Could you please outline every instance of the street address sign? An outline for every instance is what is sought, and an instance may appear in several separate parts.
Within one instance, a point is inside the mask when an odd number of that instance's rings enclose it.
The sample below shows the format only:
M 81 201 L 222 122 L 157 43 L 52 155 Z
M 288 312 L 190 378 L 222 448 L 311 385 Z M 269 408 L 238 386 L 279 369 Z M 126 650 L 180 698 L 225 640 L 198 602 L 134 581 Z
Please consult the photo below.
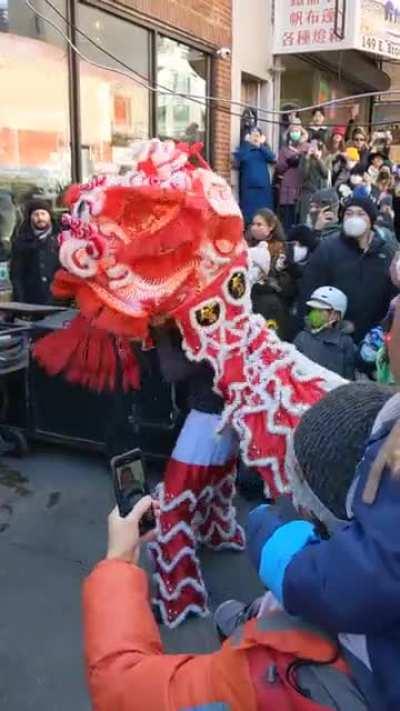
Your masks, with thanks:
M 400 59 L 400 0 L 275 0 L 274 54 L 279 55 L 351 49 L 355 49 L 388 58 Z

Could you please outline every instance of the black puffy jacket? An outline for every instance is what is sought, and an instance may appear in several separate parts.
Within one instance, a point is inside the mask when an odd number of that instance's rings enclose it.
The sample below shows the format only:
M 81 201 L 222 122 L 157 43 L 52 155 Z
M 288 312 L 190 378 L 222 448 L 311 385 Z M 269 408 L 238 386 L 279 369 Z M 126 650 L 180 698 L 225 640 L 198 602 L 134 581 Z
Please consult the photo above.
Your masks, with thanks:
M 323 240 L 313 254 L 304 271 L 300 286 L 298 306 L 299 325 L 302 329 L 307 308 L 306 303 L 315 289 L 324 286 L 333 286 L 344 292 L 348 299 L 348 309 L 345 318 L 354 324 L 354 339 L 358 344 L 370 329 L 380 323 L 386 315 L 390 302 L 397 292 L 390 279 L 389 270 L 395 251 L 393 244 L 386 241 L 376 233 L 366 253 L 360 249 L 356 240 L 346 237 L 342 232 Z

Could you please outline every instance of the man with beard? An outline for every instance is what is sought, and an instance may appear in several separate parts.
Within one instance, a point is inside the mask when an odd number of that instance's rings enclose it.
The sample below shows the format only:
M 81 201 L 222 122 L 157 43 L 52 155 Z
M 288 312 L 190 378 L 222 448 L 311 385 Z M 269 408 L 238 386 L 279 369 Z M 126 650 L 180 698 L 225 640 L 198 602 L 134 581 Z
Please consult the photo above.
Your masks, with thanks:
M 59 266 L 58 255 L 57 228 L 53 220 L 48 203 L 42 200 L 33 200 L 27 205 L 26 218 L 18 232 L 14 237 L 12 246 L 11 263 L 11 279 L 13 287 L 13 299 L 21 302 L 48 305 L 52 299 L 50 289 L 53 277 Z

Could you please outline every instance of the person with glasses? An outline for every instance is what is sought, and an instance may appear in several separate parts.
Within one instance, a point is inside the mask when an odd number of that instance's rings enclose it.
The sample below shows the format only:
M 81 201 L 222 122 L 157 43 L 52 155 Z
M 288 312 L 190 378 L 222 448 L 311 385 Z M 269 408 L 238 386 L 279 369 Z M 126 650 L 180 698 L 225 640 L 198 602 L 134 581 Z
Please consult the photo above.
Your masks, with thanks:
M 354 129 L 351 139 L 351 145 L 358 150 L 360 157 L 360 165 L 363 169 L 367 170 L 368 168 L 370 153 L 368 137 L 364 130 L 359 127 Z

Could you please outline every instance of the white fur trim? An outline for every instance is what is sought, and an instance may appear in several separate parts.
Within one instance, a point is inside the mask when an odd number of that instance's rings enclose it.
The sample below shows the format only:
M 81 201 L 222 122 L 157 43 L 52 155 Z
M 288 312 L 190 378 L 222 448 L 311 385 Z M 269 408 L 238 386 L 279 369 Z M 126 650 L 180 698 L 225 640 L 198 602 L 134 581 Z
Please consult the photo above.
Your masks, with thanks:
M 153 598 L 151 603 L 159 608 L 163 624 L 170 629 L 175 629 L 185 621 L 188 615 L 192 613 L 203 618 L 208 617 L 210 613 L 207 606 L 205 609 L 193 603 L 189 604 L 172 622 L 168 617 L 167 607 L 163 601 Z
M 265 327 L 264 319 L 251 313 L 250 297 L 246 293 L 241 313 L 228 320 L 226 309 L 222 319 L 208 329 L 201 328 L 194 317 L 199 306 L 193 307 L 190 316 L 191 325 L 199 338 L 200 348 L 193 351 L 186 339 L 182 325 L 183 346 L 188 357 L 195 362 L 208 361 L 214 370 L 214 390 L 225 398 L 226 405 L 221 423 L 221 430 L 228 422 L 234 427 L 239 436 L 241 452 L 244 462 L 249 466 L 254 466 L 261 469 L 270 468 L 277 490 L 285 494 L 289 489 L 288 483 L 283 479 L 288 462 L 288 443 L 294 427 L 279 423 L 277 414 L 281 406 L 298 420 L 310 406 L 306 403 L 294 403 L 293 398 L 294 384 L 319 381 L 319 386 L 327 392 L 345 383 L 341 377 L 314 363 L 298 352 L 294 346 L 280 341 L 277 335 Z M 273 451 L 263 454 L 255 449 L 254 435 L 248 423 L 249 415 L 264 414 L 266 438 L 269 433 L 283 437 L 286 441 L 286 453 L 284 462 L 279 462 Z M 223 378 L 231 357 L 239 357 L 243 365 L 243 381 L 226 383 Z M 223 287 L 225 300 L 229 303 L 231 299 L 227 291 L 227 281 L 238 268 L 232 268 Z M 288 371 L 293 384 L 283 384 L 280 373 L 284 370 Z M 274 385 L 274 396 L 270 395 L 267 388 Z M 253 350 L 254 344 L 259 341 L 260 345 Z M 211 299 L 201 304 L 210 303 Z

